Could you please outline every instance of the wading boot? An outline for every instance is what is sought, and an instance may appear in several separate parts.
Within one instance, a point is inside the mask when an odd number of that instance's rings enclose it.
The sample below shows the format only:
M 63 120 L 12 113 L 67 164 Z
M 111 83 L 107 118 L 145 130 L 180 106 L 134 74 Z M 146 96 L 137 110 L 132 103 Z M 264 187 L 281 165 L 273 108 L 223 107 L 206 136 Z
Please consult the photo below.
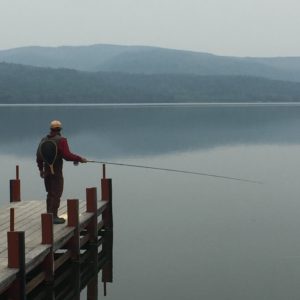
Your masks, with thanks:
M 65 219 L 63 218 L 59 218 L 58 216 L 54 216 L 56 217 L 53 217 L 53 224 L 61 224 L 65 223 Z

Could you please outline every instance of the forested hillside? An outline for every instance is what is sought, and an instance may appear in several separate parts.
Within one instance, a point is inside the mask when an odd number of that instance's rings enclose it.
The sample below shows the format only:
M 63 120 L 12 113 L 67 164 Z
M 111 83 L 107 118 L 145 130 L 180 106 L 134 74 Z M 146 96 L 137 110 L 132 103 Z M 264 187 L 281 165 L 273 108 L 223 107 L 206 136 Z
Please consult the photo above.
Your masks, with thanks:
M 205 76 L 186 74 L 153 74 L 148 75 L 107 72 L 97 72 L 93 73 L 64 69 L 39 68 L 5 63 L 0 63 L 0 103 L 95 103 L 124 102 L 191 102 L 250 101 L 300 101 L 300 83 L 271 80 L 263 78 L 246 76 Z

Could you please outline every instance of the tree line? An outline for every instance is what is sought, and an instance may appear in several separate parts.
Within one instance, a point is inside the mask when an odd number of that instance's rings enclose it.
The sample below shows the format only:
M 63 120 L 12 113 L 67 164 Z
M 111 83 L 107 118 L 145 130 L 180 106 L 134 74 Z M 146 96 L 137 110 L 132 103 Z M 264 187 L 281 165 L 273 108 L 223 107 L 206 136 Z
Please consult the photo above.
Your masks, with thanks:
M 300 101 L 300 83 L 266 79 L 258 77 L 244 76 L 204 76 L 188 74 L 135 74 L 111 72 L 97 72 L 93 73 L 66 69 L 43 68 L 4 63 L 0 63 L 0 103 L 95 103 L 154 102 L 244 102 L 271 101 Z

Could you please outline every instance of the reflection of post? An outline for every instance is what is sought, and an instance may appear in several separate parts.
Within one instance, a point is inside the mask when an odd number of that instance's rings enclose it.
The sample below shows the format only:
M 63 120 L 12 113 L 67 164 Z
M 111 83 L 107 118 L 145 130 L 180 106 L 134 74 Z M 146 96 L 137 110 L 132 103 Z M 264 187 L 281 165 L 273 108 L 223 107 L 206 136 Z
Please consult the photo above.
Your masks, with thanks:
M 87 286 L 87 300 L 97 300 L 98 298 L 98 275 L 96 274 L 89 282 Z
M 20 188 L 21 190 L 20 185 L 21 187 L 19 176 L 19 167 L 17 164 L 16 169 L 16 179 L 14 179 L 10 180 L 10 202 L 17 202 L 21 201 Z
M 47 284 L 43 289 L 43 295 L 41 295 L 39 299 L 37 296 L 37 299 L 50 300 L 55 300 L 55 293 L 54 286 L 49 284 Z
M 97 300 L 98 298 L 98 245 L 96 244 L 90 246 L 88 251 L 90 252 L 89 261 L 90 268 L 93 275 L 93 276 L 87 285 L 87 300 Z
M 106 261 L 102 269 L 102 281 L 104 284 L 104 295 L 106 295 L 106 282 L 113 282 L 113 256 L 112 258 L 113 252 L 113 226 L 112 203 L 112 180 L 107 178 L 106 179 L 106 174 L 105 165 L 103 165 L 103 177 L 101 181 L 102 200 L 108 201 L 107 207 L 102 214 L 102 218 L 104 223 L 104 232 L 103 247 L 103 251 L 102 251 Z
M 71 291 L 71 295 L 73 292 L 73 296 L 68 299 L 76 300 L 80 300 L 81 285 L 80 272 L 80 264 L 79 260 L 78 262 L 73 261 L 75 262 L 72 262 L 72 268 L 73 270 L 71 280 L 73 287 L 73 291 Z
M 105 296 L 106 294 L 106 283 L 109 282 L 113 282 L 113 232 L 111 231 L 107 231 L 104 233 L 103 248 L 103 253 L 105 257 L 106 261 L 102 269 L 102 282 L 104 282 L 104 286 Z

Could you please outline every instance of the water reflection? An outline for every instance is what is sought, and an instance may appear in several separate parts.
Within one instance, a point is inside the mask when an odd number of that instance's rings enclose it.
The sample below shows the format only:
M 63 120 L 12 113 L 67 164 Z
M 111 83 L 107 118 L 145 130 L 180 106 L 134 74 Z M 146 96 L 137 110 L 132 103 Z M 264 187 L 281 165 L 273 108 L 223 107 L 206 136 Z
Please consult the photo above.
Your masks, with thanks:
M 39 138 L 47 133 L 49 120 L 60 119 L 64 125 L 64 134 L 74 139 L 75 146 L 89 156 L 111 157 L 120 156 L 153 155 L 187 151 L 188 150 L 205 149 L 225 145 L 248 144 L 269 144 L 298 143 L 300 139 L 299 127 L 300 123 L 299 115 L 300 107 L 219 107 L 169 108 L 165 107 L 135 108 L 102 108 L 96 107 L 58 108 L 0 108 L 0 117 L 1 121 L 0 134 L 5 143 L 1 144 L 1 153 L 6 153 L 31 156 Z
M 103 250 L 99 252 L 97 244 L 89 245 L 85 252 L 81 253 L 80 260 L 79 262 L 69 262 L 65 264 L 56 271 L 55 274 L 54 282 L 50 284 L 43 284 L 31 292 L 27 297 L 28 300 L 36 300 L 40 299 L 45 300 L 63 300 L 70 299 L 74 300 L 79 299 L 97 300 L 102 298 L 106 293 L 106 286 L 108 282 L 112 282 L 112 232 L 105 233 L 104 240 Z M 99 289 L 100 281 L 103 281 L 103 288 Z M 102 274 L 102 278 L 99 278 L 100 271 Z M 57 252 L 55 255 L 60 256 Z
M 21 161 L 22 196 L 26 199 L 44 199 L 44 190 L 34 162 L 34 155 L 38 141 L 46 133 L 49 120 L 56 118 L 61 119 L 64 124 L 64 134 L 68 137 L 72 150 L 95 159 L 111 159 L 125 162 L 199 171 L 231 176 L 263 180 L 266 184 L 256 185 L 174 174 L 161 173 L 126 168 L 108 167 L 108 174 L 113 179 L 114 191 L 115 238 L 114 243 L 114 272 L 117 278 L 106 299 L 169 299 L 178 300 L 187 298 L 192 300 L 205 299 L 209 300 L 218 299 L 246 300 L 259 299 L 299 299 L 300 259 L 299 219 L 300 107 L 238 107 L 164 108 L 153 108 L 0 108 L 2 143 L 0 147 L 2 196 L 8 189 L 8 181 L 14 174 L 14 163 Z M 64 198 L 84 198 L 85 187 L 99 185 L 99 166 L 87 165 L 76 168 L 66 162 Z

